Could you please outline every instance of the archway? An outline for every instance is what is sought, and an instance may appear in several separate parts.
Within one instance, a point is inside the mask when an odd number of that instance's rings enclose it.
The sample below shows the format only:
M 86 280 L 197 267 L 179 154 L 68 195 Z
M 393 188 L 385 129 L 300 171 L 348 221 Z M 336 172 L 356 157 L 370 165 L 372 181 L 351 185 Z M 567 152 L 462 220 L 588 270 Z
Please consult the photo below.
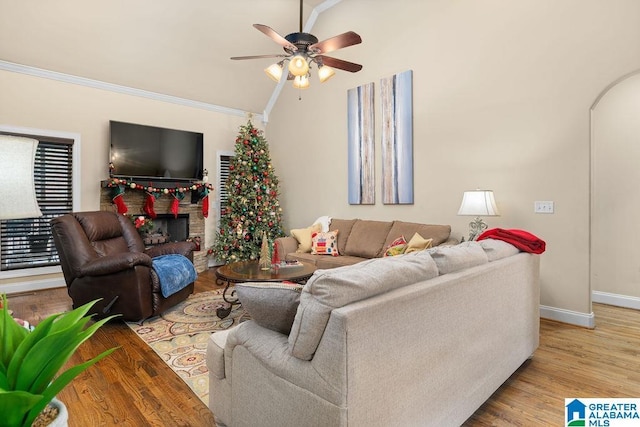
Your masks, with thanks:
M 591 168 L 590 257 L 590 282 L 593 302 L 601 302 L 626 307 L 640 309 L 640 233 L 640 159 L 640 69 L 622 77 L 604 89 L 591 107 Z

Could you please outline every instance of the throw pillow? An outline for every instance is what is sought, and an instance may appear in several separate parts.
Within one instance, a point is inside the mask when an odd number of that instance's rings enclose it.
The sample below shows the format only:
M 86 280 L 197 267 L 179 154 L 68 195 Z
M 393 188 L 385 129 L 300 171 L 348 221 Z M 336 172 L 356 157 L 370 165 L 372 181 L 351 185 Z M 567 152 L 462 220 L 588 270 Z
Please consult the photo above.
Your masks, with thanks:
M 404 253 L 407 247 L 407 243 L 404 236 L 400 236 L 400 237 L 396 239 L 388 245 L 383 256 L 383 257 L 400 255 Z
M 296 314 L 300 299 L 302 285 L 291 283 L 237 283 L 235 286 L 236 294 L 244 309 L 248 312 L 252 319 L 261 326 L 286 335 L 290 333 Z
M 427 239 L 423 238 L 420 234 L 416 232 L 408 243 L 406 249 L 403 253 L 409 253 L 419 251 L 426 249 L 431 248 L 433 242 L 433 238 Z
M 291 234 L 298 242 L 298 248 L 296 252 L 301 253 L 308 253 L 311 251 L 312 243 L 312 234 L 321 231 L 322 225 L 318 223 L 306 228 L 300 229 L 292 229 Z
M 327 232 L 319 232 L 312 234 L 312 243 L 311 254 L 324 255 L 339 256 L 337 241 L 338 230 Z

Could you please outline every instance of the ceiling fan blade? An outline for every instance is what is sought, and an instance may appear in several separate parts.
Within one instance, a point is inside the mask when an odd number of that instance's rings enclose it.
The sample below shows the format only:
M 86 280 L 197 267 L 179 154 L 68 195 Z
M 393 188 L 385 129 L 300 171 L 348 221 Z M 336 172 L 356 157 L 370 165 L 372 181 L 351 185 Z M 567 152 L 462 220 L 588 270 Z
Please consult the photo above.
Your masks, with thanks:
M 327 53 L 346 47 L 358 44 L 360 44 L 362 41 L 361 37 L 356 33 L 352 31 L 344 33 L 322 41 L 309 46 L 309 50 L 318 53 Z
M 232 57 L 229 59 L 234 60 L 245 60 L 251 59 L 272 58 L 283 58 L 288 56 L 289 55 L 277 54 L 273 54 L 271 55 L 256 55 L 248 56 Z
M 363 68 L 362 65 L 347 61 L 331 57 L 319 55 L 315 58 L 322 58 L 322 64 L 331 67 L 347 71 L 354 73 L 359 71 Z
M 257 29 L 272 39 L 277 43 L 287 49 L 293 51 L 297 51 L 297 47 L 288 41 L 274 30 L 268 26 L 260 24 L 253 24 L 253 27 Z

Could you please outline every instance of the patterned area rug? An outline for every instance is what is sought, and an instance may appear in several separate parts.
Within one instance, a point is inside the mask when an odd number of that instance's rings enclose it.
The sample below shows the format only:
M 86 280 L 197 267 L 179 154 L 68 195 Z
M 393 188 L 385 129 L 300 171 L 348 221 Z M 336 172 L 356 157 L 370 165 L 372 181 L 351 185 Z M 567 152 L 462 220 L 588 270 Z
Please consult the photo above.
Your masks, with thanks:
M 222 295 L 223 290 L 219 289 L 190 295 L 188 299 L 168 310 L 161 315 L 146 321 L 142 326 L 136 323 L 127 322 L 128 326 L 146 343 L 156 352 L 173 371 L 177 373 L 202 401 L 208 406 L 209 383 L 208 370 L 206 364 L 206 349 L 209 336 L 216 331 L 228 329 L 250 318 L 240 305 L 233 306 L 230 315 L 224 319 L 220 319 L 216 314 L 216 310 L 225 305 Z

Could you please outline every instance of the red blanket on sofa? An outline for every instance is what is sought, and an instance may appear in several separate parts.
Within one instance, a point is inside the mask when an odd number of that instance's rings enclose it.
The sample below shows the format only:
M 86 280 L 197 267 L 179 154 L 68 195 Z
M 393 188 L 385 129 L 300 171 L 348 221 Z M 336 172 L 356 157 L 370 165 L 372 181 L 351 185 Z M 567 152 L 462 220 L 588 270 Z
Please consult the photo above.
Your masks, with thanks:
M 482 233 L 477 239 L 478 241 L 489 238 L 504 241 L 511 244 L 521 250 L 529 253 L 540 254 L 544 252 L 546 248 L 546 243 L 536 236 L 526 231 L 517 229 L 509 229 L 493 228 Z

